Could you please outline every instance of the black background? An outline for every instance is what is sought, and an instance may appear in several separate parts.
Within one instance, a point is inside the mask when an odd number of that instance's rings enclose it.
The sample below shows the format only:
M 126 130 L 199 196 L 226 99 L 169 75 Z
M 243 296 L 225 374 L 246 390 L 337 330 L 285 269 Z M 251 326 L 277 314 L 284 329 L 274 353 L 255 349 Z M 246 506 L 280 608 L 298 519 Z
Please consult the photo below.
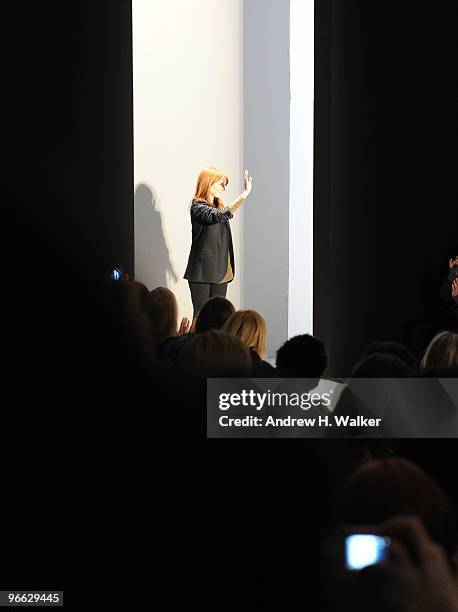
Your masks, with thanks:
M 316 1 L 315 123 L 314 276 L 314 332 L 325 341 L 330 359 L 330 374 L 344 376 L 369 341 L 390 339 L 412 343 L 412 331 L 437 315 L 440 283 L 448 273 L 448 261 L 458 249 L 456 217 L 456 156 L 454 143 L 456 132 L 455 23 L 453 3 L 435 3 L 336 1 Z

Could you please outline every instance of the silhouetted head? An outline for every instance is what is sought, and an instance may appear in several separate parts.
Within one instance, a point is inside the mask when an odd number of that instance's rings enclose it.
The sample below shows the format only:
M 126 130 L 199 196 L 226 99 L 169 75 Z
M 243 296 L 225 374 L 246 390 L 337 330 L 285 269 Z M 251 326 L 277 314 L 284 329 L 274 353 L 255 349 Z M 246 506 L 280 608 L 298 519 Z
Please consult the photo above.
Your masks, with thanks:
M 178 356 L 177 365 L 183 374 L 199 375 L 209 377 L 229 376 L 236 377 L 247 377 L 251 375 L 252 361 L 249 349 L 238 337 L 220 330 L 215 330 L 197 334 L 183 346 Z
M 109 283 L 102 286 L 101 303 L 97 312 L 99 317 L 100 335 L 99 342 L 107 342 L 106 351 L 107 357 L 114 358 L 119 353 L 121 360 L 126 359 L 130 361 L 139 359 L 149 363 L 155 358 L 155 345 L 150 321 L 145 308 L 148 291 L 146 287 L 138 282 L 127 281 Z
M 323 374 L 327 365 L 327 356 L 323 342 L 316 338 L 307 334 L 293 337 L 284 343 L 276 353 L 276 367 L 281 377 L 320 379 Z
M 393 341 L 376 341 L 369 344 L 363 353 L 361 358 L 364 358 L 375 353 L 392 355 L 400 359 L 414 370 L 417 366 L 417 360 L 413 352 L 404 345 Z
M 158 287 L 151 291 L 147 297 L 146 304 L 146 311 L 150 320 L 156 345 L 159 346 L 166 338 L 177 335 L 177 314 L 178 308 L 176 298 L 172 291 L 164 287 Z
M 214 296 L 207 301 L 201 309 L 197 317 L 195 329 L 196 333 L 203 333 L 207 331 L 221 329 L 231 315 L 235 313 L 235 308 L 229 300 L 220 296 Z
M 415 376 L 415 370 L 408 365 L 400 358 L 391 354 L 379 353 L 374 353 L 360 359 L 355 366 L 349 378 L 409 378 Z

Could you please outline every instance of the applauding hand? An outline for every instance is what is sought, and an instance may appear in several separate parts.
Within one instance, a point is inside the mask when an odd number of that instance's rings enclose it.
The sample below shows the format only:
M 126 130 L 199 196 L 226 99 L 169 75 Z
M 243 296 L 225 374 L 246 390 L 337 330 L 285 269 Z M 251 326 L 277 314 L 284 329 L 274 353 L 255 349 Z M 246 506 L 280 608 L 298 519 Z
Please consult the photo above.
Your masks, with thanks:
M 188 333 L 190 325 L 190 322 L 188 318 L 184 317 L 183 316 L 177 335 L 180 336 Z
M 458 278 L 452 282 L 452 297 L 458 297 Z

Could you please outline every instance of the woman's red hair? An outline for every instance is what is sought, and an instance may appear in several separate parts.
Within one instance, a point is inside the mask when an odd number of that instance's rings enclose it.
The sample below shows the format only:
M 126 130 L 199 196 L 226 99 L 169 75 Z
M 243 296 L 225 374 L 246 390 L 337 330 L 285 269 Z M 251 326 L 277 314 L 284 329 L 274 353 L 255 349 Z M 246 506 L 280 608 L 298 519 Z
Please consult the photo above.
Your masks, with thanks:
M 224 206 L 223 202 L 218 198 L 214 198 L 213 203 L 211 201 L 209 195 L 210 186 L 221 179 L 225 179 L 225 187 L 228 183 L 228 175 L 223 171 L 214 167 L 207 167 L 202 169 L 198 175 L 194 199 L 200 198 L 206 200 L 208 203 L 216 208 L 223 208 Z

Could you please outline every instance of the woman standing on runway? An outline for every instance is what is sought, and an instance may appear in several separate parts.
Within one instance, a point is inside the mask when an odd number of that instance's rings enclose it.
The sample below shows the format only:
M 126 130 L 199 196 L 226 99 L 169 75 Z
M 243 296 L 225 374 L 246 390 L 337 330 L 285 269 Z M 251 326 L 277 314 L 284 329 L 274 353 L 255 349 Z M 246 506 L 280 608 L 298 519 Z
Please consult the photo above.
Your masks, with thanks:
M 187 267 L 184 276 L 188 281 L 191 293 L 195 318 L 203 305 L 212 297 L 216 295 L 226 297 L 227 284 L 233 280 L 235 272 L 234 254 L 229 219 L 233 218 L 233 213 L 241 206 L 251 191 L 253 178 L 248 176 L 248 170 L 244 174 L 244 191 L 232 202 L 228 206 L 224 206 L 221 197 L 228 182 L 228 177 L 224 172 L 213 167 L 207 167 L 202 170 L 198 176 L 195 194 L 189 209 L 191 218 L 192 230 L 192 243 Z

